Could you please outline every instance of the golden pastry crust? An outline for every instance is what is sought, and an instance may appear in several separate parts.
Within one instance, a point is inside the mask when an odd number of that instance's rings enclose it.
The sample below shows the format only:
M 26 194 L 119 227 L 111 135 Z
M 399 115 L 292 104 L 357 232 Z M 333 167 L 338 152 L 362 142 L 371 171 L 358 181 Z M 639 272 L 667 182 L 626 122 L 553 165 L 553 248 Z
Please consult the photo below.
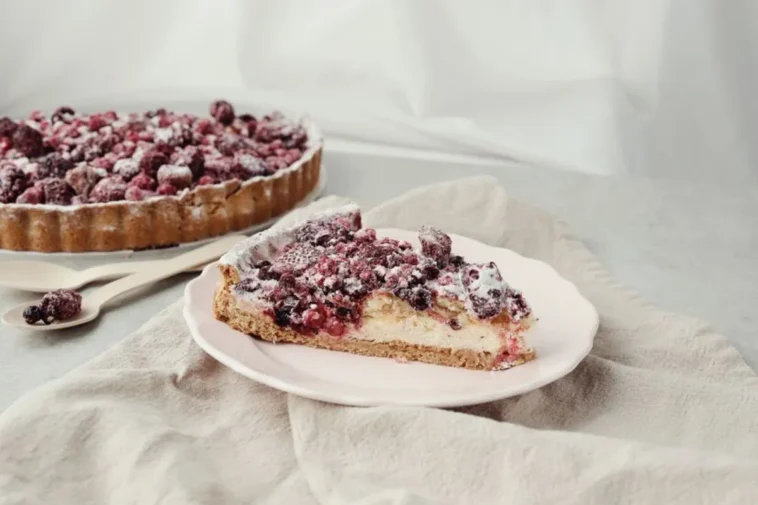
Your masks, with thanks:
M 201 186 L 176 197 L 160 197 L 138 202 L 124 201 L 63 207 L 55 206 L 15 204 L 0 204 L 0 249 L 43 252 L 83 252 L 133 250 L 166 247 L 215 237 L 261 224 L 294 208 L 316 189 L 319 183 L 322 150 L 321 145 L 297 166 L 283 170 L 270 177 L 251 179 L 243 182 L 233 180 L 210 186 Z

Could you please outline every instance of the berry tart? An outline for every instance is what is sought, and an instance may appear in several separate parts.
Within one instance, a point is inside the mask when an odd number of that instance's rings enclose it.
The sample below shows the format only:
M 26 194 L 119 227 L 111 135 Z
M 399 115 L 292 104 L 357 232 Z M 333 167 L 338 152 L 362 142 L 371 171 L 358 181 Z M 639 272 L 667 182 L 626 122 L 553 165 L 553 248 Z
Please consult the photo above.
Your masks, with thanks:
M 534 359 L 534 351 L 525 344 L 523 336 L 534 321 L 531 310 L 521 293 L 506 284 L 494 263 L 474 264 L 453 253 L 451 237 L 433 227 L 423 227 L 419 233 L 420 249 L 414 249 L 410 243 L 389 238 L 378 238 L 374 229 L 361 227 L 361 214 L 356 206 L 350 205 L 314 217 L 290 228 L 263 232 L 239 244 L 221 258 L 219 265 L 223 279 L 214 296 L 214 317 L 237 330 L 270 342 L 286 342 L 351 353 L 482 370 L 502 370 Z
M 259 117 L 248 114 L 236 114 L 231 104 L 223 100 L 211 104 L 209 118 L 159 109 L 143 113 L 118 114 L 111 111 L 80 116 L 69 107 L 60 107 L 49 118 L 38 111 L 21 121 L 0 117 L 0 249 L 48 252 L 66 251 L 71 252 L 129 250 L 163 247 L 210 238 L 263 223 L 293 208 L 315 190 L 319 182 L 322 139 L 314 125 L 305 120 L 292 121 L 277 113 Z

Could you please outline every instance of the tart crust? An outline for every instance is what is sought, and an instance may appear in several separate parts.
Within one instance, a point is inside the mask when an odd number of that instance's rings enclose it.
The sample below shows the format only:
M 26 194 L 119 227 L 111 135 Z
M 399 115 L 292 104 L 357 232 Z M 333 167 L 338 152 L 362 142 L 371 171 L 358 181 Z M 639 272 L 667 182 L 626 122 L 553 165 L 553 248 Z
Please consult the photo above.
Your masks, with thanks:
M 302 202 L 319 184 L 321 166 L 322 142 L 319 136 L 312 141 L 319 143 L 306 152 L 299 162 L 268 177 L 257 177 L 246 181 L 232 180 L 210 186 L 200 186 L 181 195 L 155 198 L 143 201 L 124 201 L 63 207 L 59 206 L 16 204 L 0 204 L 0 249 L 43 252 L 86 252 L 148 249 L 172 246 L 214 237 L 248 228 L 282 215 Z

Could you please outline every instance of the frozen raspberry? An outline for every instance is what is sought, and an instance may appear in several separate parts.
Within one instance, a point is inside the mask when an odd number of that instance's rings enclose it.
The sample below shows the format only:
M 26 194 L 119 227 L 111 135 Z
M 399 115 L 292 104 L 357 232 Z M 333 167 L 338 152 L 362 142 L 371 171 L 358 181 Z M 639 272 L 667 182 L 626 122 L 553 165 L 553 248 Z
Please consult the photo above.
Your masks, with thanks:
M 198 186 L 211 185 L 215 184 L 215 180 L 212 176 L 208 175 L 204 175 L 198 179 L 197 184 Z
M 193 175 L 189 167 L 185 166 L 169 165 L 164 165 L 158 170 L 157 178 L 159 185 L 169 184 L 178 189 L 183 189 L 192 185 Z
M 124 140 L 114 146 L 111 150 L 111 154 L 116 156 L 118 158 L 132 158 L 136 150 L 137 146 L 135 142 L 130 140 Z M 134 160 L 135 162 L 138 160 Z
M 316 309 L 308 309 L 303 314 L 303 321 L 306 327 L 317 330 L 323 327 L 326 321 L 322 313 Z
M 290 165 L 298 161 L 302 156 L 302 152 L 298 149 L 290 149 L 282 156 L 285 161 Z
M 94 141 L 93 152 L 104 154 L 113 151 L 116 147 L 122 140 L 119 136 L 114 133 L 108 133 L 100 136 Z
M 114 165 L 117 160 L 112 159 L 111 157 L 105 156 L 106 157 L 101 157 L 93 160 L 89 162 L 89 166 L 90 165 L 97 168 L 103 169 L 107 171 L 111 171 Z
M 125 200 L 132 201 L 139 201 L 143 200 L 145 196 L 143 192 L 139 187 L 135 186 L 128 186 L 125 192 Z
M 74 190 L 63 179 L 50 177 L 42 180 L 35 183 L 35 187 L 41 188 L 44 193 L 44 201 L 46 204 L 61 205 L 69 205 L 73 196 L 75 195 Z
M 108 175 L 106 171 L 100 168 L 90 166 L 82 164 L 68 171 L 65 176 L 66 182 L 73 188 L 77 195 L 88 198 L 91 191 L 99 181 Z
M 189 146 L 181 150 L 175 152 L 171 157 L 171 165 L 188 166 L 192 173 L 193 178 L 197 179 L 203 174 L 205 162 L 204 156 L 198 148 L 194 146 Z
M 69 122 L 75 115 L 75 111 L 70 107 L 66 106 L 62 106 L 54 111 L 51 117 L 52 121 L 57 122 Z
M 168 157 L 163 153 L 156 150 L 145 152 L 139 162 L 139 167 L 142 172 L 150 177 L 155 178 L 160 167 L 169 163 Z
M 47 204 L 54 205 L 69 205 L 74 194 L 74 190 L 63 179 L 59 179 L 56 177 L 48 177 L 47 179 L 43 179 L 34 183 L 34 188 L 39 189 L 43 195 L 42 201 Z
M 220 181 L 229 180 L 234 178 L 233 169 L 233 160 L 226 158 L 213 158 L 211 159 L 207 159 L 205 163 L 205 171 L 206 175 L 212 176 L 215 180 Z
M 366 228 L 358 230 L 355 234 L 354 237 L 357 242 L 370 243 L 376 241 L 376 231 L 371 228 Z
M 23 192 L 27 184 L 25 175 L 23 171 L 12 164 L 8 164 L 0 168 L 0 203 L 13 203 Z
M 54 321 L 61 321 L 73 318 L 81 312 L 82 296 L 75 291 L 69 290 L 57 290 L 46 294 L 43 298 L 39 307 L 44 315 L 43 322 L 48 324 Z
M 109 124 L 105 114 L 93 114 L 89 117 L 88 124 L 89 129 L 93 131 L 97 131 L 103 128 Z
M 129 181 L 128 186 L 132 187 L 136 187 L 144 191 L 154 191 L 157 186 L 156 180 L 149 176 L 144 173 L 140 173 Z
M 256 129 L 255 138 L 256 141 L 269 144 L 273 142 L 279 138 L 281 134 L 281 129 L 279 126 L 266 122 L 262 123 L 259 123 Z
M 207 135 L 212 133 L 214 124 L 211 120 L 207 119 L 198 119 L 194 124 L 194 129 L 197 134 L 201 135 Z
M 125 180 L 129 180 L 138 175 L 140 172 L 139 164 L 135 160 L 131 159 L 121 159 L 116 161 L 113 167 L 113 172 L 118 175 L 122 176 Z
M 235 113 L 233 107 L 229 102 L 223 100 L 219 100 L 212 103 L 210 107 L 210 115 L 220 123 L 225 125 L 229 125 L 235 120 Z
M 39 131 L 25 124 L 20 124 L 15 131 L 12 138 L 14 148 L 29 158 L 39 156 L 44 154 L 44 144 L 42 135 Z
M 259 144 L 255 149 L 259 157 L 264 158 L 264 159 L 272 155 L 273 151 L 268 144 Z
M 240 136 L 228 133 L 216 138 L 215 145 L 219 152 L 227 156 L 232 156 L 239 151 L 252 149 L 253 147 L 250 141 Z
M 502 311 L 506 304 L 505 293 L 508 287 L 504 284 L 498 268 L 494 262 L 486 264 L 467 264 L 461 272 L 461 279 L 474 312 L 479 318 L 484 319 L 494 317 Z
M 90 201 L 101 203 L 123 200 L 127 187 L 126 182 L 120 175 L 114 175 L 102 179 L 95 185 L 90 194 Z
M 278 170 L 286 168 L 289 164 L 282 158 L 274 156 L 269 156 L 265 161 L 265 165 L 271 172 L 275 172 Z
M 12 142 L 10 138 L 4 137 L 0 137 L 0 157 L 4 157 L 6 153 L 12 149 Z
M 12 137 L 16 130 L 17 130 L 18 126 L 14 121 L 7 117 L 2 117 L 0 120 L 0 137 Z
M 450 259 L 452 242 L 451 238 L 443 232 L 428 225 L 423 225 L 419 233 L 419 239 L 421 243 L 423 255 L 435 260 L 441 266 L 446 265 Z
M 164 183 L 159 185 L 157 191 L 158 194 L 166 196 L 175 195 L 178 191 L 178 189 L 174 186 L 173 185 Z
M 298 148 L 302 149 L 307 142 L 308 137 L 305 128 L 299 125 L 297 125 L 291 129 L 288 133 L 287 138 L 284 143 L 287 148 Z
M 329 317 L 324 325 L 325 331 L 331 335 L 337 337 L 344 335 L 346 328 L 345 324 L 335 317 Z
M 267 175 L 271 173 L 271 172 L 261 160 L 249 152 L 244 151 L 235 153 L 234 158 L 234 164 L 232 170 L 236 178 L 242 180 L 246 180 L 253 177 Z
M 25 204 L 40 204 L 44 203 L 45 199 L 44 192 L 41 187 L 34 186 L 28 188 L 17 198 L 16 203 Z
M 57 153 L 50 153 L 41 159 L 38 174 L 39 178 L 55 177 L 60 178 L 65 177 L 67 171 L 74 167 L 74 163 L 69 159 Z

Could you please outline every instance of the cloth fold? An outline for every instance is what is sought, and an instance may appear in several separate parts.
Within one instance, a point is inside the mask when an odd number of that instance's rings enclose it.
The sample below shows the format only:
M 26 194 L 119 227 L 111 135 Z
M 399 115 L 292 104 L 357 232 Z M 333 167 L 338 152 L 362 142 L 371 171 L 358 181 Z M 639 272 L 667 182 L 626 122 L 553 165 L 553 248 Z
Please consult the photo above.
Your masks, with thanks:
M 282 393 L 237 375 L 202 352 L 193 342 L 181 316 L 181 300 L 163 311 L 140 330 L 88 364 L 22 398 L 0 416 L 0 504 L 231 504 L 244 503 L 353 505 L 543 503 L 597 504 L 616 503 L 752 503 L 758 501 L 758 379 L 727 340 L 699 321 L 658 310 L 616 283 L 582 244 L 556 219 L 511 197 L 490 177 L 476 177 L 420 188 L 363 213 L 367 226 L 413 229 L 426 223 L 549 262 L 597 306 L 602 321 L 591 355 L 570 375 L 538 390 L 510 399 L 460 409 L 394 408 L 356 408 L 327 404 Z M 343 204 L 344 198 L 327 197 L 284 218 L 286 223 L 316 209 Z

